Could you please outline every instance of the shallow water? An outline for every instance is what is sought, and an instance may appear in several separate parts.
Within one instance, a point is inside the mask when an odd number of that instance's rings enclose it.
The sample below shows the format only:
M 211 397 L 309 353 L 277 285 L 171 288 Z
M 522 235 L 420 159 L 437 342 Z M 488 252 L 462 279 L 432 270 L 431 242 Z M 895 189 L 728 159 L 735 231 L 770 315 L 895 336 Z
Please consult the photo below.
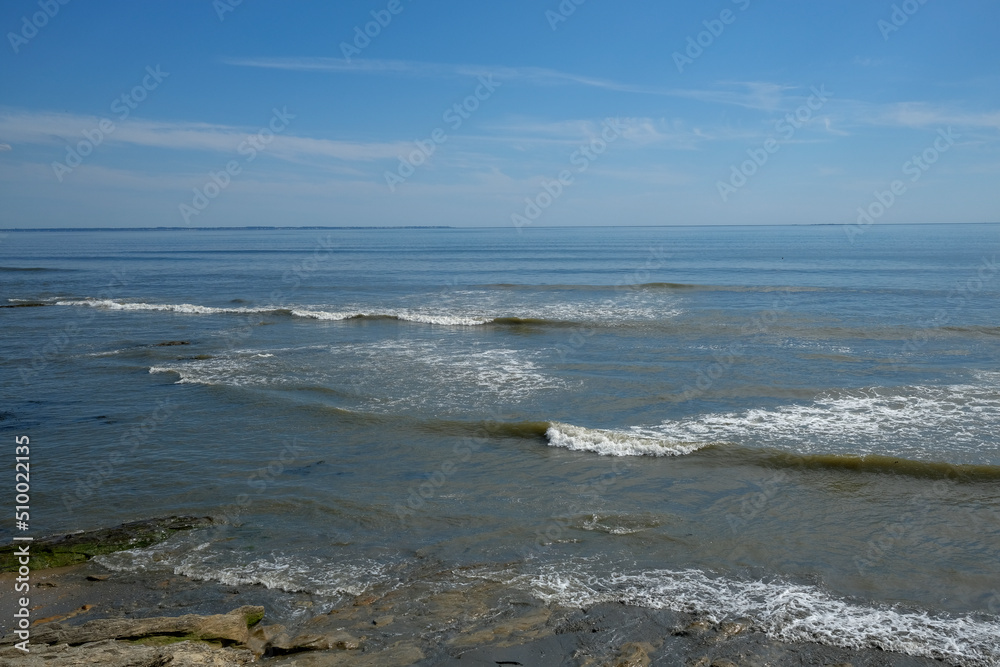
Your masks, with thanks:
M 1 308 L 5 432 L 31 435 L 37 534 L 93 527 L 168 513 L 212 514 L 225 522 L 221 528 L 102 560 L 113 569 L 169 569 L 194 577 L 308 591 L 327 601 L 409 577 L 427 558 L 449 566 L 477 565 L 487 576 L 567 605 L 606 599 L 749 618 L 779 639 L 810 637 L 842 646 L 855 641 L 926 656 L 947 647 L 954 661 L 997 665 L 1000 658 L 1000 335 L 997 225 L 873 227 L 851 244 L 841 227 L 471 230 L 286 230 L 9 233 L 0 246 L 0 295 L 7 305 L 39 303 L 45 307 Z

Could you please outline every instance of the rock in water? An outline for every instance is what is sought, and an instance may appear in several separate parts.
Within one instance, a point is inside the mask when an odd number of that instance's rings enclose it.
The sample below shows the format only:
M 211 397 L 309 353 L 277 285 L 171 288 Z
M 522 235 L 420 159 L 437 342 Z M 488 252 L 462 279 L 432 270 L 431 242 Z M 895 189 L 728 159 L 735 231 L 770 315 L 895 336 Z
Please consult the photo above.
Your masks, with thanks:
M 254 655 L 247 649 L 219 648 L 203 643 L 186 641 L 163 647 L 158 647 L 108 640 L 103 642 L 73 647 L 64 644 L 53 646 L 32 646 L 29 655 L 11 647 L 0 650 L 0 667 L 79 667 L 83 666 L 106 667 L 160 667 L 167 664 L 173 667 L 241 667 L 254 663 Z
M 205 616 L 191 615 L 137 619 L 100 619 L 69 627 L 54 623 L 41 627 L 33 633 L 32 644 L 61 644 L 78 645 L 112 639 L 117 640 L 144 641 L 154 644 L 158 638 L 167 638 L 174 641 L 193 640 L 218 643 L 225 646 L 236 644 L 245 646 L 249 640 L 250 633 L 249 629 L 264 617 L 264 608 L 257 606 L 244 606 L 225 614 Z
M 254 662 L 254 653 L 245 647 L 250 637 L 250 628 L 264 617 L 264 607 L 245 606 L 225 614 L 204 616 L 192 615 L 139 619 L 100 619 L 77 626 L 67 627 L 56 623 L 40 626 L 31 636 L 30 652 L 26 654 L 12 645 L 17 639 L 5 638 L 0 653 L 0 667 L 63 667 L 83 665 L 98 665 L 102 667 L 158 667 L 169 664 L 173 667 L 240 667 Z
M 176 532 L 210 526 L 214 523 L 210 517 L 198 517 L 182 516 L 143 520 L 125 523 L 118 527 L 53 536 L 35 540 L 31 545 L 31 567 L 33 571 L 70 565 L 86 561 L 96 556 L 134 548 L 143 548 L 165 540 Z M 19 565 L 13 544 L 0 547 L 0 572 L 16 571 Z

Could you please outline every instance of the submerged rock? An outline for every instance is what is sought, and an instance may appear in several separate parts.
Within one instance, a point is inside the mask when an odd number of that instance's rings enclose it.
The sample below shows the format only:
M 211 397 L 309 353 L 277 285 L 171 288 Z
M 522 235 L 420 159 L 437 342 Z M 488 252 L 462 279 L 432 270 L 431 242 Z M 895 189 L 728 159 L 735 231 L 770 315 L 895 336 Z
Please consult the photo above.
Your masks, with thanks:
M 217 648 L 205 643 L 184 641 L 165 647 L 156 647 L 111 640 L 79 646 L 71 646 L 63 644 L 52 646 L 40 646 L 32 645 L 30 653 L 26 654 L 12 647 L 0 650 L 0 667 L 74 667 L 91 665 L 102 667 L 160 667 L 167 665 L 174 667 L 241 667 L 254 663 L 254 655 L 247 649 Z
M 99 665 L 107 667 L 203 666 L 226 667 L 248 665 L 255 661 L 253 652 L 245 648 L 250 636 L 250 628 L 264 617 L 264 607 L 245 606 L 225 614 L 203 616 L 195 615 L 138 619 L 101 619 L 74 626 L 66 626 L 56 623 L 39 626 L 32 634 L 29 653 L 25 653 L 13 645 L 16 639 L 5 638 L 0 654 L 0 667 L 29 666 L 60 667 L 74 665 Z
M 137 619 L 101 619 L 87 622 L 77 626 L 64 626 L 58 623 L 41 626 L 32 634 L 31 643 L 78 645 L 112 639 L 133 641 L 148 644 L 159 644 L 190 640 L 216 643 L 223 646 L 236 644 L 246 646 L 250 636 L 249 628 L 259 622 L 264 616 L 264 607 L 244 606 L 225 614 L 204 616 L 190 614 L 178 617 L 164 617 Z
M 210 526 L 213 522 L 211 518 L 183 516 L 143 520 L 125 523 L 118 527 L 53 536 L 36 540 L 30 544 L 30 566 L 33 571 L 70 565 L 86 561 L 96 556 L 129 549 L 146 547 L 165 540 L 176 532 Z M 19 565 L 15 552 L 17 545 L 0 546 L 0 572 L 16 571 Z

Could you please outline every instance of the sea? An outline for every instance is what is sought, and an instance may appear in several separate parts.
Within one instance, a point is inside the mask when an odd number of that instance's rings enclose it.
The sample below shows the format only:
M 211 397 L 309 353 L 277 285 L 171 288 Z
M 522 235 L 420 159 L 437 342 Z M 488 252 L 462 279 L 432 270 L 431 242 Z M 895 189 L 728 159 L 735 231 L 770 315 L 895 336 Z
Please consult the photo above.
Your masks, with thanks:
M 187 229 L 6 231 L 0 241 L 0 427 L 12 456 L 15 436 L 31 437 L 32 534 L 41 536 L 169 515 L 213 516 L 215 527 L 176 535 L 163 544 L 99 557 L 100 564 L 115 571 L 159 573 L 310 596 L 315 605 L 275 610 L 279 618 L 318 612 L 364 592 L 402 586 L 435 564 L 438 570 L 495 582 L 550 603 L 579 607 L 606 601 L 745 621 L 776 640 L 878 648 L 965 665 L 1000 664 L 1000 225 L 928 225 L 704 227 Z M 15 527 L 4 521 L 0 540 L 9 541 Z

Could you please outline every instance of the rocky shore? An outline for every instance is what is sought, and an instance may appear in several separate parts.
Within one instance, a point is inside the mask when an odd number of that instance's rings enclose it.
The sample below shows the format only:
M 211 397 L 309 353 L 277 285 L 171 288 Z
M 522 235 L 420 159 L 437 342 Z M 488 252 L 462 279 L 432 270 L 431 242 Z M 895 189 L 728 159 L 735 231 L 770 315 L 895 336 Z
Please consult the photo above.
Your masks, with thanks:
M 60 611 L 34 621 L 29 655 L 16 649 L 9 634 L 0 643 L 0 667 L 33 666 L 105 665 L 111 667 L 177 665 L 233 665 L 262 664 L 309 667 L 340 665 L 387 667 L 414 665 L 494 666 L 499 665 L 556 665 L 634 667 L 653 665 L 686 665 L 702 667 L 789 665 L 917 666 L 942 664 L 934 660 L 872 650 L 854 651 L 817 644 L 774 642 L 743 622 L 714 623 L 691 615 L 605 603 L 589 609 L 570 609 L 547 605 L 494 582 L 470 580 L 467 585 L 442 590 L 435 584 L 451 572 L 381 594 L 364 595 L 293 625 L 269 622 L 265 606 L 251 604 L 231 607 L 226 613 L 161 615 L 179 608 L 229 605 L 263 591 L 248 589 L 246 593 L 208 582 L 193 582 L 179 576 L 153 582 L 134 575 L 108 574 L 90 563 L 43 574 L 33 595 L 40 600 L 39 614 Z
M 694 615 L 608 603 L 581 610 L 547 604 L 507 584 L 479 577 L 475 569 L 445 569 L 430 563 L 390 590 L 374 590 L 329 608 L 307 594 L 270 591 L 260 586 L 233 587 L 213 582 L 198 582 L 178 575 L 110 572 L 93 562 L 33 572 L 30 653 L 16 649 L 8 609 L 3 609 L 0 667 L 94 665 L 114 667 L 211 665 L 220 667 L 253 664 L 308 667 L 343 665 L 380 667 L 445 665 L 458 667 L 507 665 L 644 667 L 650 665 L 717 667 L 779 665 L 827 665 L 865 667 L 912 667 L 944 664 L 938 661 L 871 649 L 849 650 L 819 644 L 775 642 L 741 619 L 718 623 Z M 0 587 L 11 591 L 13 572 L 0 576 Z

